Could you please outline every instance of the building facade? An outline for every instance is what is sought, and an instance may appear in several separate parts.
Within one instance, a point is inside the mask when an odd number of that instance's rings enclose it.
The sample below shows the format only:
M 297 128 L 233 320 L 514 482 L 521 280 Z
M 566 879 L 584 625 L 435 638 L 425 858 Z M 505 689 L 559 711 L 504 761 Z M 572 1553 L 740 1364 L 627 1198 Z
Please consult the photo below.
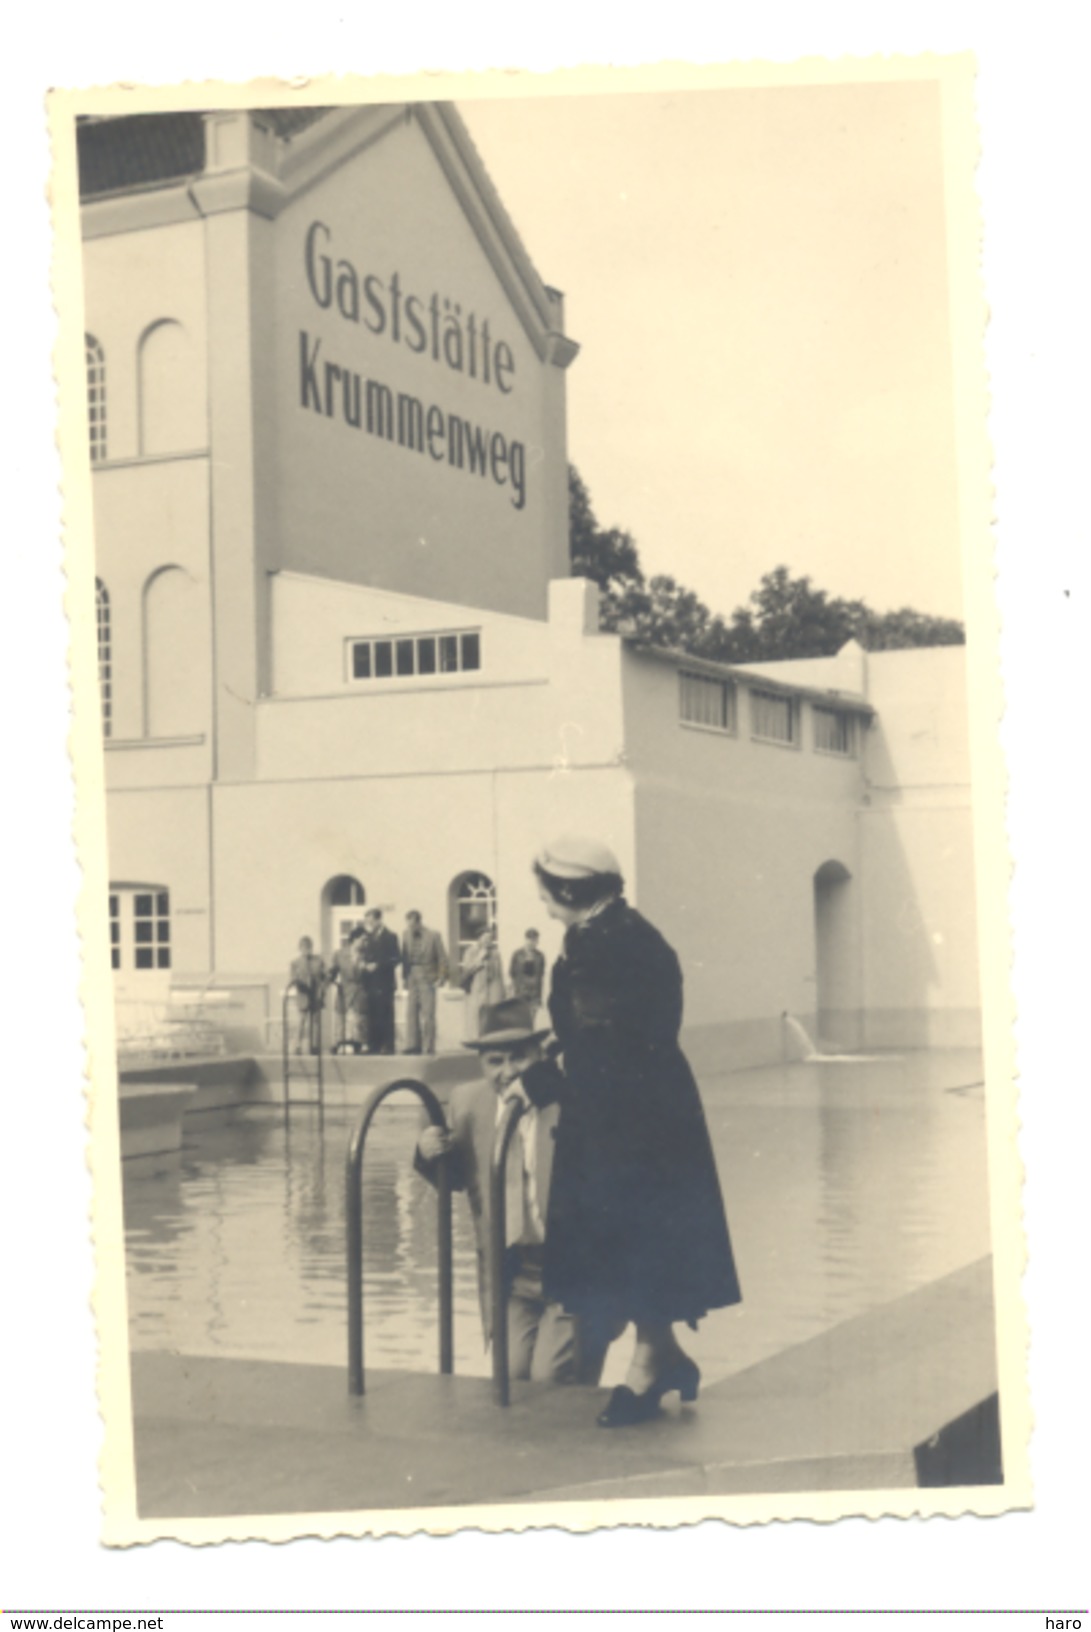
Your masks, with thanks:
M 417 907 L 459 957 L 483 921 L 496 922 L 506 959 L 531 923 L 556 950 L 529 868 L 535 849 L 558 828 L 596 832 L 620 853 L 632 898 L 675 942 L 684 964 L 691 1045 L 728 1064 L 781 1058 L 785 1012 L 842 1046 L 978 1041 L 963 650 L 950 648 L 730 670 L 599 633 L 594 586 L 568 577 L 565 373 L 578 349 L 565 333 L 562 297 L 540 281 L 453 107 L 416 104 L 303 112 L 179 114 L 90 122 L 81 130 L 88 422 L 93 478 L 100 673 L 108 806 L 111 955 L 120 994 L 165 988 L 229 991 L 232 1042 L 255 1048 L 277 1017 L 289 959 L 304 933 L 329 955 L 368 905 L 380 905 L 395 929 Z M 456 983 L 441 1008 L 441 1036 L 459 1036 Z

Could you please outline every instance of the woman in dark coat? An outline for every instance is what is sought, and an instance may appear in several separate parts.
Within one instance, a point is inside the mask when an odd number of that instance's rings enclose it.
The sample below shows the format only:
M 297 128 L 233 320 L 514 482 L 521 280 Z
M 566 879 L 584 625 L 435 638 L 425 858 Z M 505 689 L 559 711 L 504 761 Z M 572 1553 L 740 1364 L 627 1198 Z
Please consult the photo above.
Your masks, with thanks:
M 680 1321 L 692 1326 L 711 1309 L 734 1304 L 741 1298 L 711 1145 L 695 1080 L 677 1041 L 682 1015 L 682 979 L 678 958 L 659 932 L 623 900 L 619 863 L 609 850 L 593 841 L 566 836 L 545 848 L 534 867 L 548 913 L 566 925 L 563 954 L 553 968 L 550 1008 L 556 1040 L 555 1056 L 528 1068 L 521 1081 L 528 1100 L 540 1105 L 556 1100 L 561 1104 L 546 1232 L 544 1294 L 599 1331 L 636 1324 L 636 1347 L 625 1385 L 615 1390 L 598 1422 L 611 1427 L 642 1421 L 657 1413 L 662 1396 L 677 1389 L 682 1399 L 696 1399 L 700 1373 L 678 1344 L 671 1328 Z

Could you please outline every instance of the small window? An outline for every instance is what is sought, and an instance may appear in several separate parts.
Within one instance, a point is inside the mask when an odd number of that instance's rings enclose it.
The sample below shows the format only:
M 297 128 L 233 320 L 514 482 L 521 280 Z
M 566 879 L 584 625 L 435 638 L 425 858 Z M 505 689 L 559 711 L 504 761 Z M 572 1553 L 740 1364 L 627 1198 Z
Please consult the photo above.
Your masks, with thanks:
M 104 349 L 93 335 L 85 334 L 86 383 L 88 411 L 90 455 L 92 463 L 105 461 L 107 456 L 106 379 Z
M 755 739 L 786 745 L 795 745 L 798 739 L 798 712 L 796 700 L 787 696 L 753 689 L 751 693 L 751 713 L 752 735 Z
M 117 885 L 108 893 L 111 967 L 115 970 L 158 971 L 171 969 L 171 928 L 169 891 L 149 886 L 134 888 Z
M 735 688 L 733 683 L 687 672 L 679 672 L 679 700 L 680 718 L 683 723 L 725 733 L 732 733 L 735 729 Z
M 481 634 L 478 629 L 423 635 L 408 635 L 386 639 L 362 639 L 349 641 L 348 667 L 352 680 L 399 679 L 480 671 L 482 664 Z
M 463 670 L 476 670 L 480 668 L 480 637 L 475 631 L 461 635 L 461 666 Z
M 137 970 L 171 969 L 169 894 L 166 890 L 149 893 L 137 893 L 133 899 L 133 927 L 135 948 L 134 965 Z
M 855 758 L 856 744 L 855 717 L 848 711 L 815 706 L 813 710 L 814 726 L 814 747 L 817 752 Z
M 103 734 L 106 738 L 110 737 L 112 726 L 112 654 L 110 598 L 102 579 L 96 579 L 96 615 L 98 663 Z

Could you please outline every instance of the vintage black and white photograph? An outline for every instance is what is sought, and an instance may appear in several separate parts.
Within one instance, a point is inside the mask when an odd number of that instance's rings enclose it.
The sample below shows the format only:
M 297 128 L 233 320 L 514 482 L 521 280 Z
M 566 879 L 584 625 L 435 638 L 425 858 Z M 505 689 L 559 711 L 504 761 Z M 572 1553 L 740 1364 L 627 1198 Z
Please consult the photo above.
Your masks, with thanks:
M 519 84 L 481 81 L 394 97 L 368 82 L 67 93 L 53 102 L 62 398 L 95 1170 L 107 1540 L 323 1534 L 894 1513 L 993 1513 L 1028 1503 L 1019 1234 L 994 667 L 972 72 L 963 58 Z

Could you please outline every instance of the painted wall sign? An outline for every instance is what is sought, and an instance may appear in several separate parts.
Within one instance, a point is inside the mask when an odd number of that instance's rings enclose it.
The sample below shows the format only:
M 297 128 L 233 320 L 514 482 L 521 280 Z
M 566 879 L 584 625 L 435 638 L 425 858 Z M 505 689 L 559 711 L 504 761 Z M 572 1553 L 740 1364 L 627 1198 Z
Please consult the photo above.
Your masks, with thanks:
M 505 399 L 515 391 L 516 362 L 510 344 L 494 336 L 489 321 L 472 310 L 463 313 L 462 303 L 433 289 L 427 296 L 410 289 L 397 268 L 384 277 L 368 270 L 361 274 L 351 260 L 334 254 L 333 233 L 325 221 L 312 220 L 304 237 L 303 260 L 307 286 L 316 305 L 350 323 L 475 382 Z M 365 374 L 326 354 L 322 338 L 303 328 L 299 332 L 299 406 L 444 465 L 510 490 L 510 505 L 523 511 L 527 500 L 525 443 L 498 430 Z

